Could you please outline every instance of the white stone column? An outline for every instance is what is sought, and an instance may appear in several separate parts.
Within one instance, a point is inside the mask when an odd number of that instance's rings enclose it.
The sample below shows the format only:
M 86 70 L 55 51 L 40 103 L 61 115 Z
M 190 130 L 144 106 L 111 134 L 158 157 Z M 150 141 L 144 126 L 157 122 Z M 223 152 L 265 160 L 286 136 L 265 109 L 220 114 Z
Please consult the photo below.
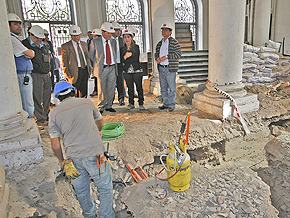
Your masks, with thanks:
M 246 2 L 243 0 L 216 0 L 212 1 L 209 1 L 209 74 L 208 78 L 210 82 L 233 97 L 240 106 L 240 112 L 249 112 L 258 108 L 257 100 L 257 96 L 248 95 L 241 82 L 242 76 L 243 46 L 244 38 L 245 7 Z M 196 107 L 201 110 L 215 115 L 222 118 L 235 115 L 234 111 L 232 107 L 232 102 L 227 98 L 219 94 L 211 85 L 207 84 L 207 89 L 202 93 L 195 94 L 194 99 L 195 108 Z M 252 102 L 253 106 L 248 105 Z
M 13 53 L 11 40 L 8 23 L 6 6 L 4 0 L 0 0 L 0 14 L 2 15 L 0 18 L 0 45 L 2 52 L 0 52 L 0 78 L 1 76 L 0 85 L 0 128 L 0 164 L 7 168 L 24 164 L 31 163 L 42 160 L 43 156 L 43 152 L 38 131 L 33 119 L 27 119 L 27 112 L 23 111 L 17 77 L 15 63 Z
M 290 21 L 289 23 L 290 17 L 290 12 L 289 14 L 290 8 L 290 1 L 288 0 L 276 0 L 274 4 L 273 11 L 272 26 L 271 30 L 272 34 L 272 39 L 277 42 L 282 42 L 284 37 L 285 37 L 284 53 L 289 55 L 290 53 Z M 281 51 L 282 53 L 282 49 L 281 47 Z
M 153 70 L 153 79 L 151 80 L 150 91 L 152 93 L 156 95 L 160 95 L 159 79 L 159 75 L 157 67 L 157 64 L 154 58 L 155 50 L 157 43 L 162 39 L 161 28 L 162 24 L 166 22 L 170 22 L 173 26 L 173 30 L 172 35 L 174 38 L 175 34 L 175 29 L 174 8 L 174 1 L 172 0 L 162 0 L 154 1 L 156 0 L 151 0 L 150 5 L 150 11 L 152 23 L 151 25 L 152 35 L 152 48 Z
M 253 45 L 256 46 L 261 46 L 268 42 L 269 38 L 270 21 L 271 9 L 271 0 L 256 0 L 255 3 L 254 15 L 253 32 Z

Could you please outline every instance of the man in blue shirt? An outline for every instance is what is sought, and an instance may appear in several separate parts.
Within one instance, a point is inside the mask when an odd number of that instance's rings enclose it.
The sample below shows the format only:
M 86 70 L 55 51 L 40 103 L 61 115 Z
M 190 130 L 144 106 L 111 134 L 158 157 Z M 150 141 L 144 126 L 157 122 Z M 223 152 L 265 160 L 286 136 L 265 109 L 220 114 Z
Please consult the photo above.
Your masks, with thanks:
M 28 118 L 33 118 L 34 106 L 33 98 L 32 81 L 31 73 L 33 66 L 31 60 L 34 56 L 34 51 L 24 46 L 18 36 L 21 34 L 22 28 L 21 23 L 21 19 L 15 14 L 9 12 L 8 16 L 11 38 L 17 73 L 18 80 L 22 103 L 23 110 L 25 110 L 28 114 Z

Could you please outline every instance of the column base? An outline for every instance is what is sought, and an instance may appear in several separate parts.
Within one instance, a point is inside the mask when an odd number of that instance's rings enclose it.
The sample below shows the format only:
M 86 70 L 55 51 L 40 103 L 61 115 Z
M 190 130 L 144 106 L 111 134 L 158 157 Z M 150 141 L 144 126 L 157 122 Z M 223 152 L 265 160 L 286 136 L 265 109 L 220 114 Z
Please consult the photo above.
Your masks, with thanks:
M 221 97 L 211 97 L 207 96 L 202 93 L 195 93 L 194 96 L 193 103 L 194 107 L 198 109 L 207 113 L 212 114 L 222 119 L 224 119 L 231 116 L 237 116 L 234 107 L 233 102 L 231 102 L 231 100 Z M 239 111 L 241 114 L 256 111 L 259 109 L 259 102 L 257 98 L 257 95 L 249 93 L 248 92 L 245 96 L 239 97 L 234 98 L 238 106 Z
M 4 168 L 8 168 L 17 167 L 28 164 L 37 163 L 43 161 L 44 156 L 43 153 L 43 149 L 38 129 L 33 118 L 31 119 L 24 119 L 23 122 L 13 127 L 9 128 L 10 132 L 14 132 L 15 129 L 21 130 L 26 133 L 19 135 L 14 135 L 14 137 L 9 137 L 5 134 L 6 138 L 0 140 L 0 164 L 2 164 Z
M 154 94 L 155 95 L 160 96 L 161 94 L 161 90 L 160 86 L 159 77 L 153 77 L 152 81 L 151 79 L 150 88 L 150 93 Z

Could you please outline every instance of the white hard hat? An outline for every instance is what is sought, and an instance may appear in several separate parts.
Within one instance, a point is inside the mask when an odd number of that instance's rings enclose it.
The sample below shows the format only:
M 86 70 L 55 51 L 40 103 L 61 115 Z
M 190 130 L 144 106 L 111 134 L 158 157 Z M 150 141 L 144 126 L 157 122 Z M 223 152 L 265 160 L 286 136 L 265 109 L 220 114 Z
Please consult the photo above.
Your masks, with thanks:
M 110 33 L 115 33 L 115 32 L 114 28 L 112 24 L 108 22 L 104 22 L 101 26 L 101 28 L 100 29 L 104 31 L 106 31 Z
M 133 37 L 134 36 L 132 31 L 128 30 L 129 29 L 124 29 L 122 33 L 122 35 L 128 34 L 132 36 Z
M 166 28 L 171 29 L 172 31 L 173 28 L 171 24 L 172 23 L 166 22 L 162 24 L 161 29 Z
M 44 30 L 44 34 L 49 34 L 49 33 L 45 28 Z
M 76 25 L 72 25 L 69 30 L 69 34 L 72 35 L 80 35 L 82 33 L 80 27 Z
M 23 22 L 21 20 L 16 14 L 12 13 L 8 13 L 7 17 L 8 15 L 8 21 Z
M 93 35 L 97 35 L 102 36 L 102 33 L 100 29 L 97 28 L 93 30 L 92 33 Z
M 38 25 L 34 25 L 34 27 L 33 25 L 29 31 L 31 33 L 38 38 L 45 38 L 44 32 L 43 28 Z
M 121 29 L 121 28 L 120 24 L 116 22 L 112 22 L 112 24 L 115 30 L 116 29 Z
M 133 26 L 128 26 L 130 27 L 126 28 L 134 34 L 137 34 L 138 32 L 138 30 Z

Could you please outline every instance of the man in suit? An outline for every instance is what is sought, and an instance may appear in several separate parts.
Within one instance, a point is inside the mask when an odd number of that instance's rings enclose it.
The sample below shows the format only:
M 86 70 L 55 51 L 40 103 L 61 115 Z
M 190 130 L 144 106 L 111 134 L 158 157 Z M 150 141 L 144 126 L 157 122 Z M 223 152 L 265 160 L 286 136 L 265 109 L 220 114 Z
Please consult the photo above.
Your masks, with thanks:
M 115 32 L 112 24 L 108 22 L 102 24 L 101 28 L 102 32 L 102 37 L 97 38 L 92 41 L 90 49 L 90 57 L 94 64 L 93 71 L 93 75 L 98 78 L 98 101 L 99 99 L 98 108 L 102 114 L 104 110 L 112 112 L 116 112 L 116 110 L 112 108 L 112 106 L 115 94 L 115 89 L 117 72 L 116 49 L 116 40 L 111 39 L 113 33 Z
M 61 48 L 62 61 L 64 73 L 67 81 L 72 84 L 75 88 L 76 97 L 82 97 L 86 98 L 87 96 L 88 80 L 91 70 L 90 60 L 88 50 L 87 43 L 80 41 L 81 33 L 80 27 L 73 24 L 70 28 L 69 32 L 71 36 L 72 40 L 62 45 Z
M 116 83 L 117 85 L 118 99 L 119 103 L 121 106 L 125 105 L 124 100 L 125 95 L 124 80 L 121 61 L 120 54 L 121 47 L 123 47 L 124 41 L 122 37 L 121 36 L 122 32 L 121 27 L 118 22 L 113 22 L 112 24 L 114 28 L 115 32 L 112 34 L 113 36 L 112 38 L 116 40 L 117 50 L 117 58 L 116 56 L 117 63 L 117 67 L 118 71 Z

